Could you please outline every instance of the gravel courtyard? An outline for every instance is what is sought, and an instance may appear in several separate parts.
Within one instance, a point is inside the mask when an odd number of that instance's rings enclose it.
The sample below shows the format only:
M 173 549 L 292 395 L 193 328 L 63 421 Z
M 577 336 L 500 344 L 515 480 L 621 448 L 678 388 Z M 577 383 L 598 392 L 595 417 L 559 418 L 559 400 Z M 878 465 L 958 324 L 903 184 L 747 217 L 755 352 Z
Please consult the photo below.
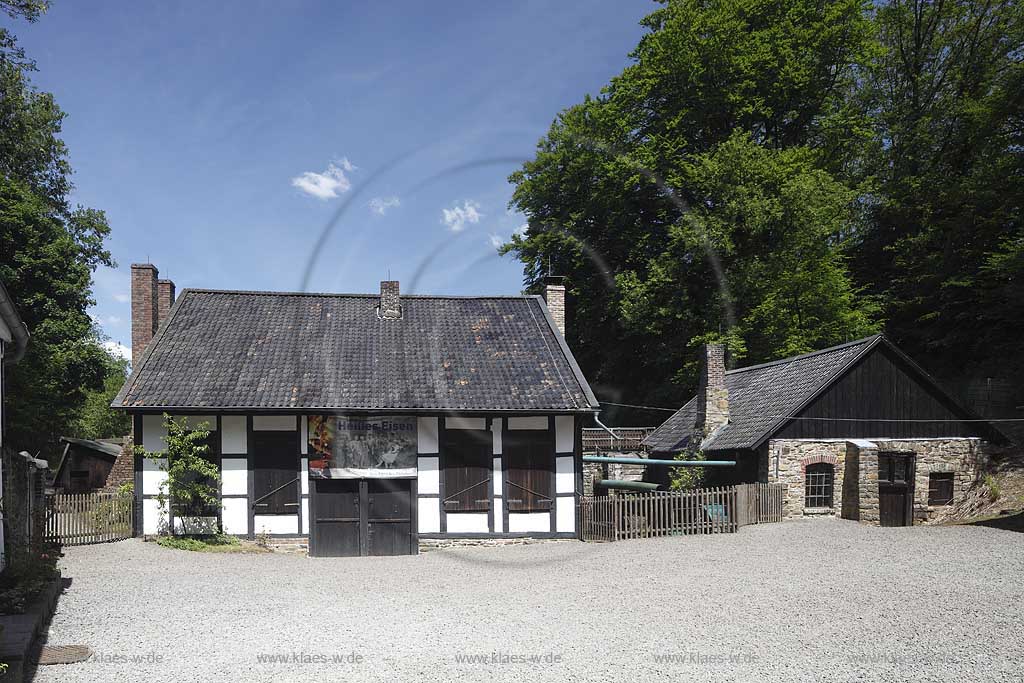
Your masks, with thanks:
M 95 660 L 79 664 L 39 667 L 35 681 L 333 680 L 722 680 L 866 680 L 991 681 L 1024 680 L 1024 535 L 981 527 L 874 528 L 837 520 L 812 520 L 744 528 L 736 535 L 660 539 L 603 544 L 557 543 L 509 547 L 436 550 L 416 557 L 312 559 L 293 555 L 217 555 L 171 550 L 137 540 L 68 549 L 62 565 L 72 584 L 61 599 L 48 636 L 50 645 L 88 644 Z

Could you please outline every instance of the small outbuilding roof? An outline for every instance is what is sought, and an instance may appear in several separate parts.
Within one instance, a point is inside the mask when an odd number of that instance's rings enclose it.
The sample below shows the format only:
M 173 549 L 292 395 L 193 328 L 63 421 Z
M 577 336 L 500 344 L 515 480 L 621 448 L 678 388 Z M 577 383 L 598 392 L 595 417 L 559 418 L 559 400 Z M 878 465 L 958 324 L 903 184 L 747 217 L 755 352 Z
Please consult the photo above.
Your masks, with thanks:
M 353 410 L 358 411 L 478 411 L 569 412 L 598 410 L 599 405 L 539 296 L 477 297 L 402 295 L 400 319 L 382 319 L 377 312 L 378 295 L 290 293 L 185 289 L 111 407 L 138 411 L 202 409 L 261 411 Z
M 882 335 L 873 336 L 817 351 L 764 364 L 726 371 L 725 385 L 729 395 L 729 422 L 708 437 L 700 447 L 706 451 L 742 450 L 755 448 L 776 433 L 869 353 L 880 348 L 900 359 L 909 372 L 952 407 L 957 415 L 969 420 L 975 417 L 946 394 L 927 373 Z M 655 452 L 677 452 L 688 449 L 696 420 L 697 401 L 695 396 L 642 442 Z M 989 423 L 978 427 L 998 438 L 1002 437 Z

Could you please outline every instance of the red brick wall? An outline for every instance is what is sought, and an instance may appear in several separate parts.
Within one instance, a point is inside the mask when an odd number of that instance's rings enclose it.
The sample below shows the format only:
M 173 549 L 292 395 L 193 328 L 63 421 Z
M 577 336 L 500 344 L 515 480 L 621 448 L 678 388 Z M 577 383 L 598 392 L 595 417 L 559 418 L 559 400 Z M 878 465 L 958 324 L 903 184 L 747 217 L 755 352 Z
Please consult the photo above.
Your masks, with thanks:
M 146 347 L 156 332 L 159 321 L 157 308 L 158 290 L 157 278 L 158 274 L 157 268 L 151 264 L 132 264 L 131 269 L 132 363 L 135 368 Z

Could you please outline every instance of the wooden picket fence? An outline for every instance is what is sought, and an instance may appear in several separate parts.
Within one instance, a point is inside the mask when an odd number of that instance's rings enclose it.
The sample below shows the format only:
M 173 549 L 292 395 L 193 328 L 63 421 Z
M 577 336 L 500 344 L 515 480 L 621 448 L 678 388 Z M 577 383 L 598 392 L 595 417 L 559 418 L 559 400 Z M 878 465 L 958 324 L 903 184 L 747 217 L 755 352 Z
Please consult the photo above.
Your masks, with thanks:
M 665 491 L 582 497 L 580 507 L 581 529 L 584 541 L 609 541 L 666 536 L 719 533 L 734 533 L 743 525 L 782 520 L 782 503 L 785 487 L 780 484 L 746 484 L 738 486 L 698 489 L 687 491 Z
M 46 507 L 47 513 L 45 539 L 65 545 L 78 545 L 114 541 L 131 538 L 133 529 L 132 519 L 133 501 L 131 494 L 94 492 L 77 494 L 54 494 L 47 497 Z

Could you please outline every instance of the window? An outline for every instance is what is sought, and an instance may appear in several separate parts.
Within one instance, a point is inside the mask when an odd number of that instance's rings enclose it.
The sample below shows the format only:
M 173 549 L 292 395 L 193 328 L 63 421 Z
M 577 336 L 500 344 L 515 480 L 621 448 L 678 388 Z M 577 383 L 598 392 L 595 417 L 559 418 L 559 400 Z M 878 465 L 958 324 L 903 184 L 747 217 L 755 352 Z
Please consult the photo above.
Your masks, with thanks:
M 954 476 L 953 472 L 934 472 L 929 474 L 929 485 L 928 506 L 942 506 L 951 504 L 953 498 Z
M 912 465 L 913 461 L 911 456 L 889 453 L 891 454 L 879 454 L 878 459 L 878 479 L 880 484 L 906 484 L 912 479 Z
M 472 511 L 487 511 L 490 506 L 490 489 L 492 462 L 492 433 L 488 430 L 459 430 L 445 430 L 442 446 L 445 494 L 444 509 L 449 512 Z
M 553 436 L 549 431 L 513 430 L 504 432 L 503 452 L 506 463 L 506 470 L 508 490 L 508 510 L 514 512 L 549 512 L 553 502 L 552 498 L 555 460 Z
M 198 517 L 216 517 L 219 513 L 219 506 L 215 503 L 203 504 L 199 501 L 194 501 L 190 504 L 174 503 L 174 513 L 179 516 Z M 206 439 L 201 442 L 206 448 L 203 454 L 204 459 L 215 465 L 219 463 L 218 452 L 218 431 L 210 430 Z M 205 483 L 215 489 L 219 488 L 215 480 L 211 478 L 203 478 L 196 473 L 191 473 L 194 480 L 198 482 L 202 479 L 206 479 Z
M 298 478 L 299 474 L 298 433 L 293 431 L 253 431 L 252 436 L 254 501 L 255 515 L 268 515 L 298 514 Z
M 833 508 L 834 465 L 827 463 L 816 463 L 807 466 L 805 470 L 805 508 Z

